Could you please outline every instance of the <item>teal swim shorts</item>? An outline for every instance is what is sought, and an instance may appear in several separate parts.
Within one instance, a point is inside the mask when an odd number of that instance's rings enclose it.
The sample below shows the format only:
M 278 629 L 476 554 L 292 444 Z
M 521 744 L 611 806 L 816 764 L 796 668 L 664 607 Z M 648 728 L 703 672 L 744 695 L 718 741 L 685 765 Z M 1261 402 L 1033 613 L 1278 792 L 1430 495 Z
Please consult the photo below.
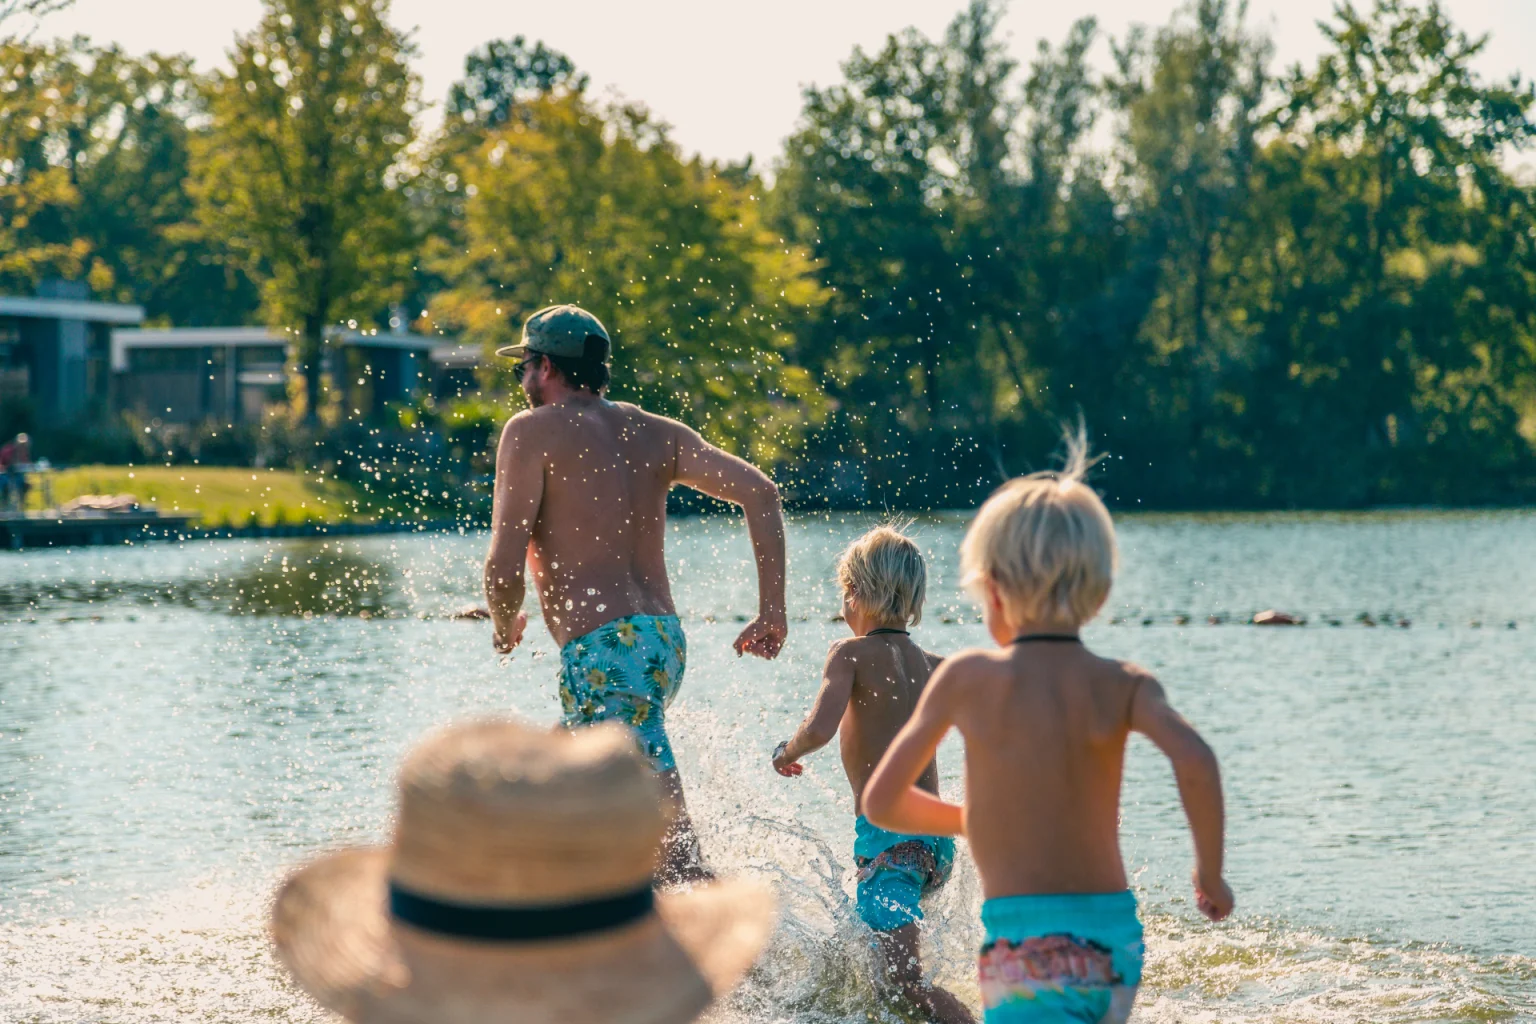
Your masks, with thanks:
M 1087 1024 L 1092 1021 L 1119 1024 L 1127 1020 L 1141 977 L 1144 943 L 1134 894 L 1128 890 L 1105 894 L 1021 895 L 986 900 L 981 910 L 985 939 L 979 958 L 979 978 L 986 1024 Z
M 665 711 L 681 684 L 686 662 L 686 641 L 677 616 L 630 615 L 609 622 L 587 634 L 569 641 L 562 647 L 559 690 L 566 726 L 571 728 L 608 721 L 618 721 L 633 730 L 642 752 L 658 772 L 674 770 L 677 764 L 664 726 Z
M 944 885 L 949 879 L 955 855 L 954 838 L 895 833 L 876 827 L 861 815 L 856 819 L 855 862 L 858 870 L 856 904 L 860 918 L 875 932 L 888 932 L 921 920 L 920 898 Z

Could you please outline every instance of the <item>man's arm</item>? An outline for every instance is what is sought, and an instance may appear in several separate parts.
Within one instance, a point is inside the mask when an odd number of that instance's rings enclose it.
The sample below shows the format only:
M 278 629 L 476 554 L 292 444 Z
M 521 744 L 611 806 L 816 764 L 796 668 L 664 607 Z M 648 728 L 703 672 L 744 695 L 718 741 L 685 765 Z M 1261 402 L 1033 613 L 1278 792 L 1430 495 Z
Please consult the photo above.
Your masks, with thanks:
M 792 736 L 775 751 L 773 762 L 775 769 L 782 775 L 790 777 L 801 774 L 800 759 L 830 742 L 835 735 L 850 700 L 855 678 L 855 662 L 841 642 L 829 654 L 824 671 L 823 683 L 812 710 Z
M 507 654 L 521 642 L 527 619 L 522 607 L 525 595 L 525 570 L 529 541 L 539 513 L 543 488 L 543 461 L 541 453 L 532 447 L 526 413 L 520 413 L 509 420 L 503 430 L 498 448 L 493 501 L 492 535 L 484 573 L 485 594 L 494 626 L 493 643 L 497 651 Z
M 1196 859 L 1194 878 L 1200 910 L 1212 920 L 1220 920 L 1230 914 L 1235 901 L 1223 877 L 1224 808 L 1219 767 L 1214 753 L 1191 725 L 1168 704 L 1162 685 L 1149 675 L 1140 676 L 1131 704 L 1131 729 L 1147 736 L 1170 760 L 1193 837 Z
M 909 834 L 962 835 L 964 828 L 964 807 L 946 801 L 916 786 L 918 779 L 934 760 L 938 745 L 953 723 L 954 686 L 950 661 L 938 670 L 925 688 L 912 716 L 893 740 L 862 793 L 862 811 L 871 823 L 887 830 Z
M 781 501 L 777 487 L 761 470 L 705 441 L 697 432 L 677 423 L 677 454 L 674 480 L 716 498 L 737 504 L 745 512 L 756 561 L 759 587 L 759 611 L 756 619 L 743 630 L 733 645 L 738 655 L 747 652 L 772 660 L 779 653 L 787 633 L 785 605 L 785 535 Z

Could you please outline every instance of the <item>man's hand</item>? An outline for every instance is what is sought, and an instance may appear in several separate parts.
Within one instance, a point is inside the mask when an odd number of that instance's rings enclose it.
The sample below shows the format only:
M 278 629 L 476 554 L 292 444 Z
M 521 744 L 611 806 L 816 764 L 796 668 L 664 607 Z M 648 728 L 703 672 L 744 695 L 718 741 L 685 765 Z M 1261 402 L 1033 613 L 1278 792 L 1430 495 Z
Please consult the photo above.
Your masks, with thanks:
M 527 613 L 519 611 L 511 627 L 503 633 L 499 628 L 493 632 L 493 645 L 496 651 L 501 654 L 510 654 L 522 641 L 528 618 Z
M 787 621 L 783 611 L 760 615 L 748 624 L 735 641 L 733 647 L 738 656 L 748 653 L 771 660 L 780 653 L 787 635 Z
M 778 744 L 773 753 L 772 762 L 774 769 L 781 775 L 785 777 L 799 777 L 803 771 L 803 766 L 796 761 L 785 758 L 788 742 L 787 740 Z
M 1213 880 L 1202 881 L 1197 872 L 1193 877 L 1198 908 L 1205 917 L 1214 922 L 1223 920 L 1233 911 L 1235 899 L 1230 889 L 1222 878 L 1218 877 Z

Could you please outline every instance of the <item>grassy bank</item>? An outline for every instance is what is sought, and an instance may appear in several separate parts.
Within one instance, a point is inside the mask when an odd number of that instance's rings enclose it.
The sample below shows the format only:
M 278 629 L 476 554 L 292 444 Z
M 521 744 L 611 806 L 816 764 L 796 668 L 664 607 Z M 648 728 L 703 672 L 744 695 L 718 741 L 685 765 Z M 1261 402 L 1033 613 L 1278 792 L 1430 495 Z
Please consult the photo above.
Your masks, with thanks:
M 57 505 L 84 494 L 133 494 L 141 504 L 153 505 L 162 512 L 192 513 L 203 527 L 354 522 L 374 522 L 406 510 L 353 485 L 287 470 L 189 466 L 120 466 L 98 465 L 73 468 L 52 473 L 52 499 Z M 29 507 L 42 508 L 41 488 L 34 487 L 29 497 Z

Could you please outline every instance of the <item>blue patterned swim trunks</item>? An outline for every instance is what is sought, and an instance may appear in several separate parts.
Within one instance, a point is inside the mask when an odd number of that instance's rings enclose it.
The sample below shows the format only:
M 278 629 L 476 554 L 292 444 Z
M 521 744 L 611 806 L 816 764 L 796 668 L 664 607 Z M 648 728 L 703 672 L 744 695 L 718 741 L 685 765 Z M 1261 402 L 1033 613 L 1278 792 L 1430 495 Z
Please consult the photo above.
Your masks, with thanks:
M 1144 945 L 1135 896 L 1128 890 L 1101 894 L 1017 895 L 986 900 L 981 912 L 986 940 L 979 957 L 979 981 L 987 1024 L 1122 1024 L 1128 1017 L 1141 979 Z
M 576 727 L 610 721 L 620 722 L 632 729 L 642 752 L 658 772 L 674 770 L 677 765 L 664 727 L 665 711 L 681 684 L 686 662 L 686 641 L 677 615 L 630 615 L 608 622 L 587 634 L 570 640 L 562 647 L 559 689 L 566 727 Z
M 949 879 L 955 855 L 955 844 L 952 837 L 925 836 L 895 833 L 879 828 L 860 815 L 856 818 L 855 859 L 857 874 L 856 905 L 859 916 L 874 932 L 888 932 L 924 919 L 919 900 L 944 885 Z

